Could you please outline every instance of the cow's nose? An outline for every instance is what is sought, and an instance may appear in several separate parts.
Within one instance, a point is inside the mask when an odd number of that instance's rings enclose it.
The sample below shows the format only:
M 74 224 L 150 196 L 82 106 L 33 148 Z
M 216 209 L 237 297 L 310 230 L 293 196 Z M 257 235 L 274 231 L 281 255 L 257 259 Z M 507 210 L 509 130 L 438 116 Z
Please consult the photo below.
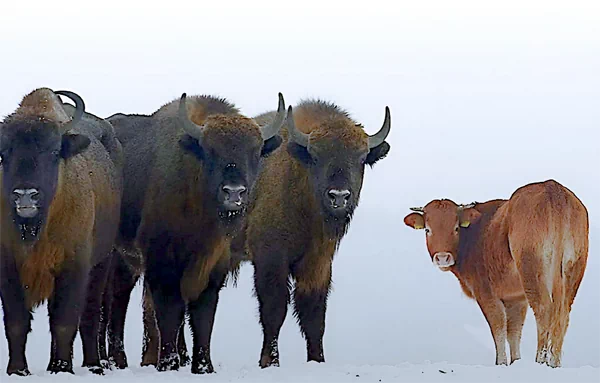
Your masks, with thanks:
M 448 267 L 452 266 L 456 263 L 452 254 L 448 252 L 439 252 L 434 255 L 433 259 L 436 266 L 445 268 Z
M 331 200 L 332 206 L 335 208 L 341 208 L 346 207 L 351 194 L 351 192 L 350 191 L 346 189 L 342 190 L 336 189 L 331 189 L 327 192 Z
M 242 208 L 246 194 L 247 188 L 242 185 L 224 185 L 222 189 L 224 193 L 224 203 L 227 208 L 231 210 L 237 210 Z
M 17 188 L 13 190 L 13 195 L 16 211 L 19 216 L 23 218 L 31 218 L 37 215 L 39 208 L 38 204 L 41 196 L 39 190 L 35 188 Z

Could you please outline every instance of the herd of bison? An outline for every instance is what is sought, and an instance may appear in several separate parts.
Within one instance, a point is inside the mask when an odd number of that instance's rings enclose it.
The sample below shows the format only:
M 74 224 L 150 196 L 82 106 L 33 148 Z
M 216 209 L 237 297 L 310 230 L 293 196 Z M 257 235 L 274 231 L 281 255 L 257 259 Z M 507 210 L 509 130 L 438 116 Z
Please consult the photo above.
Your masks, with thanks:
M 128 368 L 124 339 L 124 323 L 132 289 L 143 275 L 144 294 L 143 315 L 144 337 L 142 365 L 154 365 L 158 371 L 175 370 L 190 363 L 192 373 L 212 373 L 211 338 L 219 294 L 229 278 L 236 278 L 241 263 L 252 262 L 263 337 L 259 363 L 262 368 L 279 365 L 278 337 L 291 302 L 306 344 L 308 361 L 324 362 L 323 340 L 333 258 L 358 205 L 365 167 L 385 158 L 390 149 L 391 114 L 387 107 L 382 127 L 372 136 L 339 105 L 321 100 L 307 100 L 287 109 L 280 93 L 277 109 L 251 118 L 243 115 L 230 101 L 210 96 L 182 96 L 149 115 L 116 114 L 104 119 L 86 112 L 83 98 L 72 92 L 39 88 L 24 97 L 18 108 L 0 123 L 0 291 L 9 350 L 8 374 L 30 375 L 25 350 L 34 308 L 47 301 L 52 345 L 47 371 L 73 373 L 73 345 L 77 330 L 82 338 L 83 366 L 100 375 L 108 368 Z M 537 326 L 537 362 L 559 368 L 570 311 L 585 270 L 588 253 L 588 213 L 574 193 L 552 179 L 519 187 L 509 198 L 461 205 L 445 198 L 414 208 L 403 220 L 408 227 L 424 230 L 431 262 L 441 270 L 455 274 L 465 295 L 475 300 L 489 324 L 496 350 L 496 364 L 508 364 L 520 359 L 520 339 L 528 306 L 533 309 Z M 190 359 L 183 335 L 186 317 L 194 337 Z

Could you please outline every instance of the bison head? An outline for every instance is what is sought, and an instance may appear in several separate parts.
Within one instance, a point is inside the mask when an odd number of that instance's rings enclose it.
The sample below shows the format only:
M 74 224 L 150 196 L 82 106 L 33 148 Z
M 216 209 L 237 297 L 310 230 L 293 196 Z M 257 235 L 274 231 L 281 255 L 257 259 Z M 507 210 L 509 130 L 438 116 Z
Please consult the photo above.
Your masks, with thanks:
M 434 200 L 429 203 L 423 208 L 411 208 L 414 212 L 403 218 L 406 225 L 415 229 L 424 229 L 426 234 L 426 244 L 433 263 L 443 271 L 449 271 L 458 261 L 458 252 L 461 228 L 466 228 L 477 221 L 481 215 L 479 211 L 473 208 L 474 204 L 466 205 L 458 205 L 452 201 L 444 199 L 445 200 Z
M 358 204 L 362 186 L 365 165 L 373 166 L 377 161 L 385 157 L 391 148 L 385 140 L 390 131 L 391 125 L 390 109 L 386 107 L 384 123 L 381 129 L 373 136 L 367 135 L 361 126 L 356 124 L 346 116 L 335 116 L 314 127 L 309 135 L 296 128 L 291 106 L 287 116 L 289 134 L 288 149 L 291 155 L 305 167 L 308 168 L 316 200 L 320 202 L 321 208 L 325 221 L 336 230 L 345 230 Z
M 276 117 L 271 124 L 261 127 L 252 119 L 235 114 L 223 114 L 209 115 L 202 125 L 198 125 L 189 118 L 186 103 L 186 93 L 181 96 L 179 107 L 179 118 L 186 134 L 179 142 L 184 149 L 194 154 L 202 165 L 206 190 L 217 207 L 217 212 L 223 224 L 230 226 L 237 223 L 247 208 L 248 197 L 257 177 L 260 159 L 279 147 L 282 140 L 278 133 L 284 122 L 286 113 L 283 95 L 279 93 L 279 103 Z
M 23 241 L 30 242 L 37 240 L 46 220 L 49 209 L 59 184 L 61 161 L 66 160 L 86 149 L 91 142 L 86 136 L 69 132 L 81 119 L 84 113 L 84 104 L 81 98 L 72 92 L 62 91 L 52 92 L 47 89 L 41 89 L 25 97 L 16 113 L 8 117 L 0 127 L 0 157 L 2 192 L 2 200 L 7 201 L 12 215 L 12 220 L 20 232 Z M 73 118 L 70 122 L 55 94 L 65 95 L 76 102 L 76 110 Z

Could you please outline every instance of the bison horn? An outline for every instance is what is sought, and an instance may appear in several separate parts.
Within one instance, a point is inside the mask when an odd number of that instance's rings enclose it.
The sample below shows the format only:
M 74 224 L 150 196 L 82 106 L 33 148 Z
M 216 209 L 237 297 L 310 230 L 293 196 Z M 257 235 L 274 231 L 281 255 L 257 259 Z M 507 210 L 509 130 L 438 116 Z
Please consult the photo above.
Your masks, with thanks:
M 73 128 L 79 123 L 83 116 L 85 111 L 85 104 L 81 97 L 74 92 L 61 90 L 62 91 L 56 91 L 53 93 L 60 95 L 66 96 L 75 102 L 75 110 L 71 121 L 63 125 L 60 130 L 63 134 Z
M 308 147 L 309 139 L 309 134 L 307 134 L 298 130 L 295 125 L 292 108 L 293 107 L 289 106 L 288 111 L 287 117 L 289 134 L 291 140 L 297 144 L 304 147 Z
M 422 207 L 411 207 L 410 209 L 411 211 L 420 212 L 424 212 L 424 208 Z
M 278 95 L 279 96 L 277 113 L 273 121 L 269 124 L 261 128 L 261 135 L 264 141 L 266 141 L 276 135 L 284 124 L 286 116 L 285 104 L 283 96 L 280 92 Z
M 180 100 L 178 114 L 181 123 L 185 132 L 190 136 L 196 139 L 201 143 L 204 130 L 204 126 L 195 124 L 194 122 L 190 120 L 187 112 L 186 101 L 186 93 L 183 93 Z
M 391 125 L 391 117 L 389 107 L 386 106 L 385 111 L 385 117 L 383 125 L 377 133 L 373 135 L 368 137 L 368 145 L 369 149 L 375 148 L 384 142 L 388 135 L 390 131 Z

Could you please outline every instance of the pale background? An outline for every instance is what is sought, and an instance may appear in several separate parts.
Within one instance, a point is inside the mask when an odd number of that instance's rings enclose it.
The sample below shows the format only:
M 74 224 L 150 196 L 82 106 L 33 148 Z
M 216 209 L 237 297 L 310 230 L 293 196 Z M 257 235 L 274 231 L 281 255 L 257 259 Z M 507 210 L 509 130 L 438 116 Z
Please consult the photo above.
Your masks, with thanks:
M 373 134 L 382 124 L 386 104 L 392 110 L 391 155 L 367 171 L 360 205 L 334 263 L 334 290 L 330 297 L 325 340 L 325 357 L 330 366 L 444 362 L 467 365 L 494 365 L 493 343 L 486 322 L 477 305 L 463 296 L 456 279 L 433 268 L 427 255 L 423 233 L 410 230 L 401 222 L 409 206 L 422 205 L 434 198 L 446 197 L 462 203 L 508 197 L 520 185 L 553 178 L 569 188 L 587 205 L 591 224 L 589 265 L 574 306 L 564 348 L 565 367 L 600 366 L 600 178 L 599 174 L 600 82 L 600 3 L 592 1 L 511 1 L 497 2 L 463 1 L 371 1 L 358 3 L 325 1 L 182 2 L 174 0 L 160 3 L 144 1 L 101 1 L 3 2 L 0 6 L 0 116 L 10 114 L 24 95 L 39 86 L 73 90 L 84 98 L 89 112 L 105 117 L 114 113 L 150 113 L 185 92 L 189 94 L 214 94 L 226 97 L 251 116 L 277 107 L 277 92 L 283 92 L 287 104 L 294 104 L 304 97 L 320 97 L 343 106 Z M 212 343 L 216 369 L 256 369 L 262 338 L 251 281 L 252 268 L 247 265 L 237 288 L 229 287 L 222 291 Z M 50 341 L 44 307 L 35 314 L 34 329 L 27 346 L 31 371 L 41 375 L 47 364 Z M 281 333 L 281 365 L 303 364 L 306 347 L 290 314 Z M 139 365 L 141 346 L 140 288 L 133 296 L 127 323 L 126 343 L 131 366 Z M 535 352 L 537 330 L 530 310 L 522 341 L 523 359 L 532 362 Z M 8 349 L 4 334 L 0 338 L 0 373 L 4 377 Z M 77 340 L 75 359 L 80 364 L 81 349 Z

